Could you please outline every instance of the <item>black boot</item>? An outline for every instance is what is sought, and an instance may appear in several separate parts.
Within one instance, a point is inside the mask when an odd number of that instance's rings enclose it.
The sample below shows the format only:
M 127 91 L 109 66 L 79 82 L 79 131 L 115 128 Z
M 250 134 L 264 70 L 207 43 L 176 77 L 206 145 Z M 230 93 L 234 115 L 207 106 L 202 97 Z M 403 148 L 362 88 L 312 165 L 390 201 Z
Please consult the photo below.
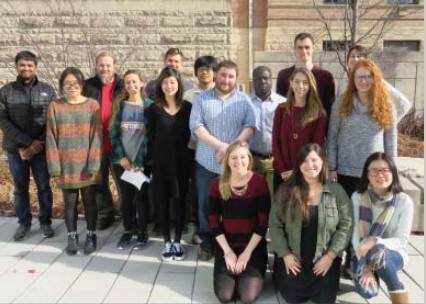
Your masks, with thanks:
M 78 235 L 74 232 L 70 232 L 72 233 L 68 233 L 68 244 L 66 248 L 66 253 L 69 255 L 75 255 L 78 251 Z
M 87 255 L 88 255 L 96 251 L 97 243 L 97 239 L 96 232 L 94 231 L 88 231 L 87 233 L 86 242 L 84 248 L 84 254 Z

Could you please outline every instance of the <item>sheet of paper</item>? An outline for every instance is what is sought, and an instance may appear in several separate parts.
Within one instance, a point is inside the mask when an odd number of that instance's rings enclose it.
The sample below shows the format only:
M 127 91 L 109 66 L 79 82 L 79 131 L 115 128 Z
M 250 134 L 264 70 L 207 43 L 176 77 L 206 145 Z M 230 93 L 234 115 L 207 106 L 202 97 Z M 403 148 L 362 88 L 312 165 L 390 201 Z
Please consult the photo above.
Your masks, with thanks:
M 148 177 L 142 172 L 138 170 L 137 171 L 129 170 L 125 170 L 121 177 L 121 179 L 132 184 L 137 188 L 140 190 L 144 182 L 150 182 L 150 178 Z

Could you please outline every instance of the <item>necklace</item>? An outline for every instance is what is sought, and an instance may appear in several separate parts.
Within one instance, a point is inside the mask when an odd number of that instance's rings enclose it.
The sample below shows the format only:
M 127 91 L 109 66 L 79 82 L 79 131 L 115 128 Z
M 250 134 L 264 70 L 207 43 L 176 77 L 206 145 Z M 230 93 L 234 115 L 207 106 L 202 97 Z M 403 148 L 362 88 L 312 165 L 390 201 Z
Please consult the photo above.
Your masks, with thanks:
M 238 187 L 241 189 L 234 188 L 234 187 L 230 185 L 230 188 L 232 192 L 236 195 L 240 196 L 244 195 L 247 191 L 248 187 L 248 183 L 247 183 L 242 187 Z
M 291 109 L 291 121 L 292 131 L 293 139 L 296 140 L 298 139 L 298 134 L 299 133 L 295 132 L 294 121 L 293 110 L 293 106 Z

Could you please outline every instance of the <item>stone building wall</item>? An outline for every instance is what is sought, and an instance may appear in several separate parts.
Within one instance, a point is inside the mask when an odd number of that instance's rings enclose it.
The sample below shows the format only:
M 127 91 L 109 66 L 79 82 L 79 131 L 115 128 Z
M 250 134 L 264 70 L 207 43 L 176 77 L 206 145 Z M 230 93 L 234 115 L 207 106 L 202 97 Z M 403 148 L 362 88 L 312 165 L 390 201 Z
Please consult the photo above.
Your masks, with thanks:
M 178 47 L 184 52 L 184 75 L 193 76 L 193 63 L 197 56 L 211 54 L 221 59 L 232 58 L 232 13 L 230 0 L 159 1 L 155 0 L 87 0 L 83 1 L 55 0 L 8 0 L 0 2 L 0 66 L 0 85 L 15 78 L 13 59 L 17 51 L 24 49 L 33 50 L 44 59 L 39 65 L 41 77 L 55 84 L 61 71 L 67 66 L 73 65 L 82 68 L 88 76 L 93 72 L 93 59 L 96 53 L 103 50 L 111 50 L 116 55 L 119 73 L 123 73 L 128 68 L 140 68 L 148 78 L 154 78 L 162 67 L 163 54 L 170 47 Z

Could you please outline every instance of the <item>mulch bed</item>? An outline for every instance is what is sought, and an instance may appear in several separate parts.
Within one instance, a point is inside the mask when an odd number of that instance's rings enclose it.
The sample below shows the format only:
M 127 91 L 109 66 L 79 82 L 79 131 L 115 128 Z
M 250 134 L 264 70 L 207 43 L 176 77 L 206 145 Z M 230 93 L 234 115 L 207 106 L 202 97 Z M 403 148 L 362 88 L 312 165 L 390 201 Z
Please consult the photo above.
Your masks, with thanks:
M 13 203 L 13 183 L 10 175 L 8 166 L 6 160 L 0 160 L 0 215 L 9 216 L 14 216 L 15 214 Z M 417 157 L 424 158 L 424 142 L 416 138 L 401 134 L 398 134 L 398 155 L 408 157 Z M 63 200 L 62 191 L 58 188 L 52 179 L 51 184 L 53 195 L 53 217 L 56 218 L 62 219 L 64 215 Z M 30 190 L 31 211 L 38 214 L 38 202 L 36 188 L 31 176 Z M 111 177 L 110 178 L 110 188 L 113 194 L 114 202 L 117 208 L 118 196 L 117 191 Z M 79 213 L 83 213 L 83 204 L 80 202 L 78 206 Z

